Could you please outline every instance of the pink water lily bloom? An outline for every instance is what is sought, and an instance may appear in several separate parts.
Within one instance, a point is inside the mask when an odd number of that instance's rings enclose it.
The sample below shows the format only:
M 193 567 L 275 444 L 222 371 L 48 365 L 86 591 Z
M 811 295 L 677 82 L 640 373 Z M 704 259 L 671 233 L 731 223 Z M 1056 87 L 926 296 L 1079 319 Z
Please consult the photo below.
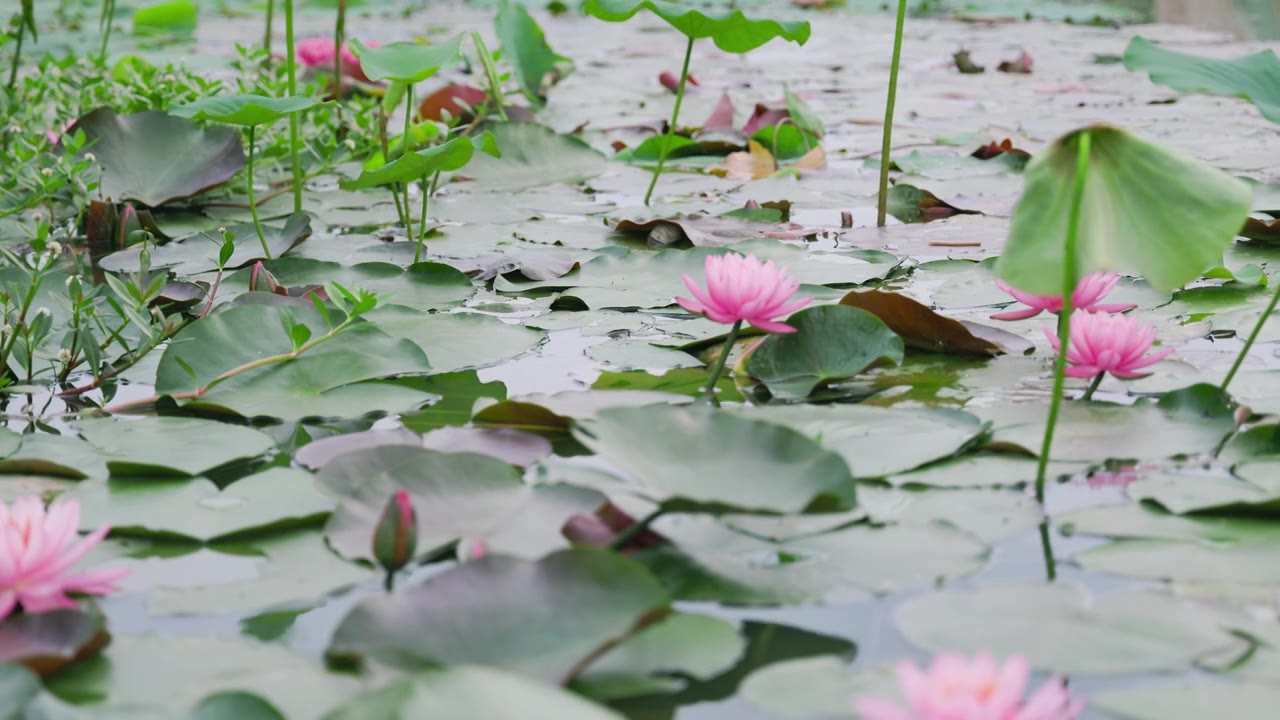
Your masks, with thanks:
M 299 41 L 295 46 L 295 57 L 298 63 L 307 68 L 324 70 L 333 67 L 336 56 L 336 46 L 332 38 L 310 38 Z M 362 71 L 360 60 L 350 50 L 344 42 L 341 47 L 343 74 L 364 83 L 369 81 Z M 377 47 L 377 43 L 372 41 L 365 44 L 369 47 Z
M 1162 348 L 1150 354 L 1155 340 L 1155 329 L 1153 325 L 1141 323 L 1135 318 L 1122 315 L 1080 310 L 1072 314 L 1065 375 L 1076 378 L 1092 378 L 1106 371 L 1119 378 L 1137 378 L 1145 375 L 1139 371 L 1164 359 L 1174 352 L 1173 348 Z M 1045 333 L 1056 352 L 1060 349 L 1059 338 L 1046 327 Z
M 1072 294 L 1072 304 L 1074 309 L 1093 310 L 1107 312 L 1125 312 L 1138 306 L 1132 304 L 1105 304 L 1101 302 L 1115 287 L 1121 278 L 1117 273 L 1094 272 L 1083 277 Z M 1019 320 L 1033 317 L 1045 311 L 1053 313 L 1060 312 L 1063 306 L 1063 296 L 1047 296 L 1030 294 L 1012 287 L 1003 281 L 996 280 L 997 286 L 1028 307 L 1022 309 L 1010 310 L 992 315 L 991 319 L 1004 320 Z
M 679 297 L 676 301 L 689 312 L 702 315 L 716 322 L 730 324 L 742 321 L 767 332 L 788 333 L 796 331 L 792 326 L 775 321 L 804 307 L 812 301 L 812 297 L 793 298 L 800 283 L 772 261 L 762 262 L 752 255 L 729 254 L 708 256 L 705 261 L 706 290 L 700 288 L 688 274 L 683 275 L 684 284 L 695 299 Z
M 76 500 L 59 501 L 46 510 L 39 497 L 29 496 L 17 500 L 10 506 L 0 502 L 0 619 L 7 617 L 19 604 L 26 612 L 35 613 L 75 607 L 75 602 L 66 594 L 71 592 L 100 595 L 115 592 L 114 582 L 128 573 L 128 568 L 99 569 L 86 572 L 73 572 L 72 567 L 109 532 L 110 527 L 105 525 L 76 542 L 81 508 Z
M 1053 677 L 1024 702 L 1030 671 L 1027 661 L 1022 656 L 1013 656 L 999 666 L 988 652 L 980 654 L 971 661 L 962 655 L 945 653 L 935 657 L 927 669 L 923 671 L 910 661 L 904 660 L 897 665 L 897 679 L 908 709 L 886 699 L 864 696 L 855 699 L 855 707 L 863 720 L 1072 720 L 1083 712 L 1084 701 L 1070 696 L 1061 678 Z

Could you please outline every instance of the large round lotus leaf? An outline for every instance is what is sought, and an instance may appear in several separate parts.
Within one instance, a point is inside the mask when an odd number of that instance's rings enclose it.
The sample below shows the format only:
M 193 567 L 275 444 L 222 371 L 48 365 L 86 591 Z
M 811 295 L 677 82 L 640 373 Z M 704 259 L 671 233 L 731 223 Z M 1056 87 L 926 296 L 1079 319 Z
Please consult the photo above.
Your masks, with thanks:
M 903 409 L 847 404 L 835 404 L 823 406 L 795 405 L 773 405 L 745 408 L 740 411 L 742 416 L 788 426 L 812 438 L 826 448 L 841 455 L 857 478 L 877 478 L 907 471 L 956 454 L 979 438 L 984 431 L 983 424 L 975 417 L 962 411 L 943 409 Z
M 1240 464 L 1236 469 L 1236 476 L 1217 473 L 1163 472 L 1143 475 L 1127 487 L 1128 496 L 1136 500 L 1149 500 L 1176 514 L 1211 511 L 1228 512 L 1235 510 L 1247 510 L 1252 513 L 1280 513 L 1280 461 L 1263 461 Z
M 674 547 L 660 547 L 641 556 L 680 599 L 717 601 L 741 604 L 773 604 L 811 602 L 918 587 L 930 587 L 941 579 L 970 574 L 986 563 L 987 546 L 968 533 L 939 525 L 897 525 L 881 528 L 859 525 L 829 532 L 774 541 L 734 529 L 720 519 L 699 515 L 670 515 L 659 519 L 653 529 L 674 543 Z
M 437 664 L 477 663 L 498 667 L 550 682 L 568 681 L 581 663 L 605 643 L 629 636 L 641 621 L 666 607 L 668 596 L 656 579 L 636 561 L 606 550 L 583 548 L 563 551 L 533 562 L 493 554 L 443 572 L 416 586 L 366 598 L 340 622 L 328 651 L 330 656 L 345 659 L 371 659 L 404 669 L 419 669 Z
M 512 65 L 517 79 L 526 96 L 541 105 L 544 101 L 548 76 L 554 74 L 558 77 L 564 73 L 557 73 L 557 66 L 572 68 L 572 61 L 554 52 L 548 43 L 542 29 L 522 3 L 501 0 L 494 21 L 494 27 L 504 54 Z
M 222 375 L 253 361 L 292 354 L 293 344 L 284 329 L 283 307 L 264 304 L 233 305 L 190 324 L 175 336 L 162 355 L 156 374 L 156 393 L 175 396 L 195 404 L 228 409 L 245 416 L 268 416 L 292 421 L 306 417 L 356 417 L 376 410 L 407 411 L 436 397 L 394 384 L 366 382 L 391 376 L 429 372 L 430 366 L 422 350 L 408 340 L 391 338 L 369 322 L 359 322 L 291 360 L 267 364 L 218 380 Z M 292 307 L 293 322 L 307 324 L 313 339 L 323 336 L 329 327 L 319 313 L 309 307 Z M 185 446 L 171 446 L 168 452 L 181 454 L 190 450 Z
M 1231 416 L 1213 418 L 1174 414 L 1152 405 L 1121 406 L 1096 403 L 1067 403 L 1062 408 L 1054 438 L 1051 456 L 1053 460 L 1071 462 L 1101 462 L 1109 459 L 1150 460 L 1213 451 L 1235 427 Z M 993 442 L 1012 444 L 1034 454 L 1039 452 L 1044 431 L 1045 405 L 1026 403 L 972 407 L 972 413 L 993 424 Z
M 190 120 L 155 111 L 146 111 L 129 115 L 119 115 L 111 108 L 103 107 L 93 111 L 78 120 L 75 127 L 86 134 L 86 152 L 93 152 L 103 172 L 98 191 L 104 197 L 118 202 L 133 201 L 151 207 L 190 197 L 231 180 L 246 164 L 239 132 L 229 128 L 218 127 L 202 128 Z
M 671 509 L 683 507 L 736 508 L 777 512 L 801 512 L 816 505 L 848 507 L 855 503 L 855 483 L 843 459 L 795 430 L 706 407 L 681 407 L 659 405 L 635 408 L 617 408 L 600 412 L 594 420 L 578 421 L 573 436 L 624 475 L 628 491 Z
M 272 97 L 249 94 L 240 95 L 204 97 L 187 104 L 170 108 L 170 114 L 181 117 L 218 122 L 234 125 L 254 127 L 275 122 L 291 114 L 303 111 L 324 103 L 318 99 L 304 96 Z
M 248 641 L 156 635 L 117 637 L 101 656 L 74 665 L 46 682 L 49 690 L 60 698 L 74 703 L 93 703 L 94 713 L 117 713 L 116 717 L 135 717 L 155 713 L 162 717 L 183 717 L 206 696 L 225 689 L 256 693 L 289 717 L 316 717 L 353 695 L 360 687 L 360 682 L 350 676 L 327 672 L 318 662 L 280 646 Z
M 350 265 L 304 258 L 284 257 L 265 262 L 264 266 L 286 287 L 317 285 L 335 282 L 353 291 L 359 289 L 377 293 L 386 301 L 423 310 L 434 310 L 459 305 L 474 294 L 475 287 L 466 275 L 447 265 L 429 262 L 420 263 L 406 268 L 383 262 L 368 262 Z M 247 288 L 250 270 L 245 269 L 224 280 L 223 289 L 235 287 Z
M 508 191 L 545 186 L 554 183 L 576 184 L 595 176 L 604 170 L 606 163 L 604 156 L 576 137 L 560 134 L 540 124 L 525 122 L 499 123 L 491 128 L 502 158 L 476 155 L 460 174 L 475 181 L 479 185 L 491 191 Z
M 154 475 L 159 476 L 194 476 L 238 460 L 262 455 L 276 446 L 270 436 L 247 427 L 191 417 L 150 417 L 145 419 L 125 420 L 102 418 L 80 421 L 76 426 L 82 438 L 105 456 L 108 468 L 113 475 L 124 476 Z
M 901 364 L 904 350 L 903 341 L 878 318 L 865 310 L 839 305 L 828 305 L 804 309 L 785 320 L 797 330 L 793 333 L 770 335 L 753 350 L 746 363 L 747 373 L 764 383 L 775 397 L 782 399 L 803 399 L 825 382 L 853 377 L 877 363 Z
M 490 366 L 522 354 L 537 347 L 546 340 L 546 334 L 517 323 L 508 323 L 488 315 L 476 313 L 438 313 L 428 315 L 417 309 L 388 304 L 364 316 L 389 335 L 410 340 L 420 347 L 426 353 L 435 374 Z
M 179 276 L 188 276 L 217 270 L 223 239 L 219 233 L 201 232 L 162 245 L 146 247 L 152 269 L 167 268 Z M 282 227 L 263 223 L 263 232 L 272 256 L 279 257 L 312 235 L 311 219 L 308 214 L 300 213 L 289 216 Z M 225 227 L 233 235 L 234 251 L 224 264 L 224 269 L 229 271 L 265 258 L 260 240 L 252 224 L 242 223 Z M 138 245 L 111 254 L 101 260 L 101 267 L 114 272 L 136 272 L 140 266 L 140 257 L 143 247 Z
M 376 571 L 342 559 L 328 548 L 319 528 L 304 528 L 290 531 L 277 531 L 236 541 L 219 540 L 211 549 L 201 551 L 200 559 L 222 572 L 185 574 L 182 568 L 191 566 L 180 557 L 171 560 L 149 559 L 148 564 L 168 563 L 167 581 L 151 590 L 148 611 L 157 616 L 182 615 L 210 615 L 254 611 L 272 607 L 310 605 L 325 597 L 378 576 Z
M 1123 720 L 1198 720 L 1222 716 L 1224 710 L 1229 712 L 1232 720 L 1273 720 L 1280 705 L 1280 686 L 1272 684 L 1226 682 L 1198 682 L 1194 684 L 1161 685 L 1111 691 L 1090 698 L 1090 706 L 1110 713 Z
M 330 544 L 346 558 L 372 560 L 372 540 L 374 529 L 391 496 L 400 489 L 408 490 L 418 515 L 417 550 L 424 555 L 460 538 L 480 538 L 499 531 L 533 501 L 537 491 L 523 482 L 519 471 L 507 463 L 489 456 L 467 453 L 447 453 L 404 445 L 389 445 L 358 450 L 338 456 L 320 470 L 315 479 L 321 487 L 339 498 L 338 506 L 325 529 Z
M 1033 159 L 1026 169 L 1026 183 L 1014 213 L 1005 248 L 996 265 L 998 274 L 1012 286 L 1031 293 L 1062 295 L 1061 269 L 1068 260 L 1075 265 L 1077 277 L 1100 269 L 1142 276 L 1156 289 L 1172 290 L 1200 277 L 1204 271 L 1221 263 L 1223 251 L 1243 225 L 1251 207 L 1251 190 L 1243 181 L 1182 154 L 1142 140 L 1115 127 L 1098 125 L 1069 133 Z M 1070 189 L 1076 181 L 1078 149 L 1086 133 L 1091 141 L 1074 258 L 1065 257 L 1072 200 Z
M 438 145 L 404 155 L 391 162 L 373 169 L 363 171 L 356 180 L 341 183 L 342 189 L 360 189 L 395 183 L 416 181 L 434 173 L 458 170 L 468 164 L 477 150 L 501 158 L 501 153 L 491 132 L 486 131 L 475 137 L 458 137 Z
M 192 713 L 190 720 L 286 720 L 275 707 L 260 697 L 251 693 L 236 691 L 216 693 L 203 699 Z
M 885 480 L 896 486 L 924 486 L 942 488 L 979 487 L 992 486 L 1021 486 L 1035 483 L 1038 461 L 1034 458 L 1013 454 L 972 453 L 934 463 L 905 473 L 890 476 Z M 1071 475 L 1086 469 L 1086 465 L 1070 465 L 1056 462 L 1049 465 L 1048 477 L 1052 480 Z M 913 440 L 924 441 L 925 437 L 918 437 Z
M 1280 63 L 1274 51 L 1268 50 L 1229 60 L 1190 55 L 1163 48 L 1140 36 L 1135 36 L 1130 42 L 1124 54 L 1125 67 L 1130 70 L 1149 73 L 1152 81 L 1185 93 L 1206 93 L 1244 98 L 1254 103 L 1266 118 L 1280 124 L 1280 85 L 1275 81 L 1280 75 Z
M 216 539 L 298 525 L 317 523 L 332 510 L 334 502 L 316 490 L 309 473 L 289 468 L 273 468 L 241 479 L 220 490 L 209 480 L 198 478 L 176 480 L 126 479 L 82 483 L 70 494 L 81 502 L 81 530 L 91 530 L 109 523 L 116 533 L 189 539 L 204 542 Z
M 748 702 L 775 717 L 790 720 L 851 720 L 855 718 L 853 701 L 862 695 L 892 700 L 900 694 L 892 673 L 883 671 L 852 672 L 846 659 L 835 656 L 816 656 L 767 665 L 748 676 L 741 686 L 740 695 Z
M 733 53 L 746 53 L 777 37 L 802 45 L 808 40 L 810 32 L 809 22 L 799 21 L 784 22 L 767 18 L 756 19 L 748 18 L 741 10 L 719 13 L 707 13 L 690 6 L 662 0 L 587 0 L 583 8 L 585 13 L 610 22 L 625 21 L 642 10 L 650 10 L 686 36 L 694 39 L 709 38 L 721 49 Z
M 1280 551 L 1280 525 L 1265 520 L 1243 517 L 1179 516 L 1133 503 L 1088 509 L 1058 517 L 1057 521 L 1065 531 L 1082 534 L 1096 534 L 1122 538 L 1117 541 L 1089 549 L 1074 556 L 1074 561 L 1088 569 L 1146 578 L 1188 582 L 1280 585 L 1280 566 L 1274 561 Z
M 898 627 L 909 640 L 931 651 L 953 651 L 971 655 L 986 650 L 999 657 L 1022 653 L 1037 668 L 1070 674 L 1115 674 L 1185 670 L 1203 656 L 1226 651 L 1244 644 L 1234 639 L 1223 626 L 1223 616 L 1216 611 L 1168 596 L 1144 591 L 1124 591 L 1092 599 L 1070 585 L 1010 582 L 984 585 L 975 590 L 942 591 L 912 599 L 900 606 L 895 614 Z
M 1017 536 L 1033 528 L 1043 520 L 1042 508 L 1029 495 L 1014 491 L 978 489 L 945 491 L 909 492 L 871 487 L 861 488 L 860 502 L 873 522 L 896 522 L 900 524 L 923 525 L 938 522 L 961 529 L 988 543 Z
M 418 83 L 434 74 L 443 66 L 457 62 L 460 58 L 461 34 L 442 42 L 430 45 L 413 42 L 394 42 L 375 47 L 369 47 L 354 38 L 350 44 L 352 52 L 360 61 L 361 70 L 369 79 L 374 81 L 391 80 L 406 83 Z
M 678 691 L 687 686 L 689 680 L 706 680 L 731 668 L 743 653 L 747 643 L 735 623 L 704 615 L 673 613 L 645 628 L 589 665 L 573 684 L 574 689 L 593 698 L 606 699 Z
M 388 718 L 465 718 L 469 720 L 623 720 L 623 716 L 571 693 L 506 672 L 481 666 L 455 665 L 448 667 L 426 670 L 401 678 L 381 689 L 358 696 L 325 716 L 323 720 L 370 720 Z

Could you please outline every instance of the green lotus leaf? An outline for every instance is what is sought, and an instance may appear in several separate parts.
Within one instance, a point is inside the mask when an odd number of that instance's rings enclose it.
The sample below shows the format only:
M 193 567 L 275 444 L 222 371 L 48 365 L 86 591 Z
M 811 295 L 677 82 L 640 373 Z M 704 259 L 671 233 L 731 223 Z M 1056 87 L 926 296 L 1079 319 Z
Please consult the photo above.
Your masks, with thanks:
M 275 98 L 251 94 L 210 97 L 200 99 L 190 103 L 173 107 L 169 111 L 172 115 L 199 120 L 209 120 L 234 125 L 250 127 L 273 123 L 291 114 L 328 103 L 315 98 L 306 96 L 294 96 Z
M 1198 277 L 1207 269 L 1221 264 L 1223 251 L 1243 225 L 1251 206 L 1251 190 L 1244 181 L 1178 153 L 1147 142 L 1117 128 L 1098 125 L 1071 132 L 1027 165 L 1025 189 L 1015 209 L 1005 250 L 996 265 L 997 274 L 1011 285 L 1031 293 L 1061 295 L 1068 231 L 1079 144 L 1086 133 L 1090 138 L 1088 169 L 1080 211 L 1080 225 L 1074 258 L 1077 277 L 1099 269 L 1144 276 L 1156 290 L 1173 290 Z
M 1146 72 L 1153 82 L 1187 93 L 1201 93 L 1239 97 L 1253 102 L 1267 119 L 1280 124 L 1280 60 L 1271 49 L 1231 60 L 1202 57 L 1165 49 L 1138 35 L 1132 39 L 1124 54 L 1125 67 L 1132 71 Z
M 462 36 L 458 35 L 441 43 L 429 45 L 412 42 L 395 42 L 372 48 L 353 38 L 349 42 L 352 53 L 361 61 L 361 69 L 370 80 L 377 81 L 388 80 L 410 84 L 419 82 L 433 75 L 442 67 L 459 60 Z
M 808 22 L 782 21 L 766 18 L 756 19 L 748 18 L 741 10 L 719 13 L 707 13 L 683 4 L 656 0 L 587 0 L 583 7 L 584 13 L 609 22 L 620 22 L 628 20 L 642 10 L 649 10 L 691 39 L 710 38 L 722 50 L 733 53 L 746 53 L 778 37 L 802 45 L 809 39 L 810 27 Z
M 415 181 L 436 172 L 457 170 L 468 164 L 477 150 L 499 159 L 502 154 L 492 133 L 486 131 L 475 137 L 458 137 L 436 146 L 413 152 L 377 168 L 363 171 L 356 180 L 341 182 L 342 189 L 360 189 L 396 183 Z

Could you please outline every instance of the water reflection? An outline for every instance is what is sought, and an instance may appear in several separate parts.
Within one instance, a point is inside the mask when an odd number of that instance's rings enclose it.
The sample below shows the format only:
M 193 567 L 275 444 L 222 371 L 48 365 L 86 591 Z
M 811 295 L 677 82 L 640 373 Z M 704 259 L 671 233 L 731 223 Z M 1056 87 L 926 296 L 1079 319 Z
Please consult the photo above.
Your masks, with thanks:
M 1280 39 L 1280 0 L 1155 0 L 1155 17 L 1157 21 L 1193 25 L 1230 32 L 1242 38 L 1265 40 Z

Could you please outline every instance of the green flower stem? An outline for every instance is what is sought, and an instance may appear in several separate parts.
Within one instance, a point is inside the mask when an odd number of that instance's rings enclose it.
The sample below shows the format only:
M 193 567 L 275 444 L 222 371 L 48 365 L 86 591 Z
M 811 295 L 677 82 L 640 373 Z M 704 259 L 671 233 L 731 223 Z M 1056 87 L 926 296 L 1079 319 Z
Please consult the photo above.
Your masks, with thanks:
M 709 378 L 706 390 L 708 398 L 713 406 L 719 407 L 719 402 L 716 392 L 716 385 L 739 334 L 743 321 L 737 320 L 727 334 L 723 349 L 710 371 Z
M 249 126 L 249 145 L 247 159 L 247 173 L 246 190 L 248 198 L 248 202 L 255 230 L 259 239 L 266 259 L 271 259 L 271 255 L 259 217 L 254 191 L 255 126 Z
M 643 533 L 665 512 L 660 506 L 639 520 L 634 522 L 622 531 L 611 540 L 608 547 L 612 550 L 621 551 L 634 540 Z
M 1082 401 L 1091 401 L 1095 392 L 1100 385 L 1106 373 L 1101 372 L 1096 376 L 1095 376 L 1081 398 Z
M 26 30 L 24 26 L 20 25 L 17 39 L 12 61 L 10 73 L 7 85 L 8 90 L 12 91 L 15 86 L 18 73 Z
M 400 156 L 405 157 L 413 150 L 410 141 L 411 123 L 414 107 L 414 92 L 413 83 L 408 83 L 406 90 L 406 105 L 404 127 L 400 151 Z M 413 231 L 409 190 L 411 183 L 406 181 L 403 188 L 404 224 L 407 239 L 413 240 Z
M 1088 130 L 1079 135 L 1077 164 L 1073 183 L 1069 218 L 1064 252 L 1063 273 L 1063 306 L 1059 314 L 1059 347 L 1054 368 L 1054 384 L 1044 437 L 1039 456 L 1035 488 L 1036 499 L 1043 506 L 1045 496 L 1045 481 L 1053 438 L 1062 403 L 1065 381 L 1065 369 L 1070 340 L 1069 336 L 1073 295 L 1077 283 L 1076 250 L 1082 202 L 1089 162 L 1091 134 Z
M 684 57 L 682 69 L 671 120 L 660 151 L 658 162 L 644 197 L 644 204 L 648 206 L 658 180 L 662 172 L 671 142 L 671 136 L 675 133 L 686 84 L 693 46 L 694 38 L 689 36 Z
M 338 132 L 342 133 L 342 101 L 343 97 L 342 86 L 343 57 L 342 48 L 345 41 L 346 6 L 346 0 L 338 0 L 337 15 L 335 23 L 335 45 L 334 76 L 333 80 L 334 86 L 335 110 Z M 339 138 L 343 137 L 340 133 Z
M 907 0 L 899 0 L 894 43 L 885 111 L 885 118 L 883 126 L 877 216 L 877 226 L 883 227 L 887 220 L 887 201 L 892 133 L 904 30 Z
M 269 56 L 271 52 L 274 16 L 275 0 L 267 0 L 267 4 L 263 46 L 265 52 Z
M 496 67 L 486 45 L 478 32 L 472 32 L 472 40 L 483 68 L 484 68 L 489 86 L 489 92 L 499 115 L 503 121 L 510 121 L 505 109 L 504 96 Z
M 115 0 L 103 0 L 101 20 L 100 21 L 100 31 L 102 34 L 102 38 L 99 55 L 101 63 L 105 65 L 109 42 L 112 31 L 112 27 L 115 10 Z
M 1260 334 L 1266 322 L 1272 315 L 1280 302 L 1280 284 L 1277 284 L 1276 290 L 1266 308 L 1252 330 L 1240 352 L 1222 383 L 1220 387 L 1221 391 L 1225 393 L 1247 357 L 1253 345 Z
M 299 149 L 300 141 L 299 132 L 300 120 L 298 112 L 293 112 L 289 116 L 290 144 L 290 155 L 293 181 L 294 213 L 302 213 L 302 174 Z M 293 0 L 284 0 L 286 43 L 287 92 L 289 96 L 297 95 L 297 73 L 295 51 Z
M 1056 561 L 1052 547 L 1049 523 L 1047 519 L 1040 523 L 1039 528 L 1042 550 L 1046 571 L 1046 577 L 1049 582 L 1055 581 L 1056 577 Z
M 429 184 L 426 180 L 425 175 L 422 180 L 422 196 L 421 213 L 417 246 L 415 250 L 414 260 L 414 264 L 420 263 L 424 248 L 428 207 L 429 199 L 433 193 L 440 175 L 440 171 L 435 171 Z

